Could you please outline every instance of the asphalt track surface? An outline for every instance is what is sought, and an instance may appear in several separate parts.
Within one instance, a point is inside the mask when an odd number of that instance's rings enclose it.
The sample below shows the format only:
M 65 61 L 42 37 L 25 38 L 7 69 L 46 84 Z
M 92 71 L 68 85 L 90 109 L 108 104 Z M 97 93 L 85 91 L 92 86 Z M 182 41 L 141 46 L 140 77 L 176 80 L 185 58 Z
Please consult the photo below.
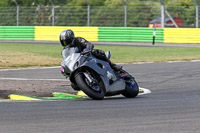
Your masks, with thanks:
M 200 62 L 198 61 L 196 62 L 149 63 L 145 64 L 123 64 L 124 69 L 134 75 L 140 86 L 151 90 L 152 94 L 143 95 L 133 99 L 119 98 L 107 98 L 101 101 L 80 99 L 72 100 L 42 101 L 26 101 L 20 102 L 12 101 L 6 102 L 0 101 L 0 132 L 3 133 L 60 133 L 91 133 L 89 132 L 97 133 L 108 132 L 119 133 L 123 132 L 138 133 L 199 133 L 200 131 L 200 68 L 199 70 Z M 47 69 L 40 69 L 0 72 L 1 77 L 9 78 L 49 79 L 47 78 L 58 79 L 63 79 L 62 75 L 60 75 L 59 68 L 51 68 Z
M 157 41 L 154 45 L 150 42 L 101 42 L 97 41 L 99 42 L 90 42 L 95 45 L 99 45 L 116 46 L 129 46 L 146 47 L 200 47 L 200 44 L 196 43 L 198 44 L 192 43 L 191 44 L 185 43 L 187 44 L 181 43 L 157 43 Z M 0 43 L 7 43 L 24 44 L 37 44 L 35 45 L 40 44 L 38 45 L 43 44 L 56 45 L 60 45 L 60 42 L 58 41 L 37 41 L 21 40 L 0 40 Z

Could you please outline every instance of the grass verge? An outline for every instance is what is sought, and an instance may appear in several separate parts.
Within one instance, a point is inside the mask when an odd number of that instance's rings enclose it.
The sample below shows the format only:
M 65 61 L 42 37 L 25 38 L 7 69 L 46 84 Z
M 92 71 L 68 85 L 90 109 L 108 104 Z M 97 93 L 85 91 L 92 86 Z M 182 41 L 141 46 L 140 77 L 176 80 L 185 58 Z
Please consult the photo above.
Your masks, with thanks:
M 61 52 L 62 48 L 61 45 L 46 45 L 30 44 L 0 43 L 0 68 L 7 68 L 30 67 L 53 66 L 60 65 L 61 61 L 62 61 Z M 196 60 L 200 60 L 200 48 L 196 48 L 176 47 L 141 47 L 121 46 L 95 46 L 95 49 L 101 49 L 105 51 L 110 50 L 112 51 L 112 55 L 111 60 L 116 63 L 120 63 L 141 62 L 152 62 L 175 61 L 181 61 Z

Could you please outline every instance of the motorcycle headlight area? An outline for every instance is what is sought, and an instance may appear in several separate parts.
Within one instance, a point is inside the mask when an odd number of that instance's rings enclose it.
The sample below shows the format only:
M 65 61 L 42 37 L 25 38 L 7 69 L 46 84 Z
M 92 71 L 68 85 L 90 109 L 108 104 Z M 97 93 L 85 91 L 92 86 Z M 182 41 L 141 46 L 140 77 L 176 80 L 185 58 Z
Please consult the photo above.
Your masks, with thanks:
M 68 61 L 67 60 L 63 60 L 65 61 L 62 61 L 61 65 L 64 69 L 65 74 L 66 73 L 69 73 L 70 72 L 70 68 L 69 70 L 67 63 L 68 65 Z

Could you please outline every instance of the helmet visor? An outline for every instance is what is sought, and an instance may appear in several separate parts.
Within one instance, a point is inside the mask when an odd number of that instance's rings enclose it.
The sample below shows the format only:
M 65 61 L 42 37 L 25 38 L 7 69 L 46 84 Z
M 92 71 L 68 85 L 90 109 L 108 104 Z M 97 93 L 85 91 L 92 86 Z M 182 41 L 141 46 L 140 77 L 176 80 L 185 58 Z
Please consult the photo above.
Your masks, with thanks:
M 74 38 L 67 38 L 66 41 L 67 46 L 68 45 L 72 43 L 73 39 Z
M 63 40 L 63 42 L 62 40 L 63 46 L 67 46 L 68 45 L 66 41 Z

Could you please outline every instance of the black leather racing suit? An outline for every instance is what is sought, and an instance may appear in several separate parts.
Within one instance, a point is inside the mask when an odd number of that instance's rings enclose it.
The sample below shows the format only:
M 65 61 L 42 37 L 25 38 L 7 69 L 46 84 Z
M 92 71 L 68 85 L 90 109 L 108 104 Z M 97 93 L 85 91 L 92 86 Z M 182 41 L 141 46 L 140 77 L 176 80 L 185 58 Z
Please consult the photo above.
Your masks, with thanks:
M 89 42 L 85 39 L 81 37 L 76 37 L 72 42 L 72 43 L 67 46 L 70 47 L 77 47 L 79 51 L 77 52 L 81 52 L 86 48 L 90 50 L 92 50 L 94 47 L 94 45 Z
M 85 49 L 91 50 L 93 54 L 95 57 L 105 61 L 109 61 L 106 57 L 105 52 L 101 50 L 97 49 L 93 49 L 94 47 L 94 45 L 89 42 L 85 39 L 81 37 L 76 37 L 72 42 L 72 43 L 65 47 L 64 48 L 62 51 L 63 53 L 65 49 L 66 48 L 71 47 L 76 47 L 78 48 L 78 52 L 83 52 L 84 48 Z M 63 55 L 65 55 L 64 53 Z

